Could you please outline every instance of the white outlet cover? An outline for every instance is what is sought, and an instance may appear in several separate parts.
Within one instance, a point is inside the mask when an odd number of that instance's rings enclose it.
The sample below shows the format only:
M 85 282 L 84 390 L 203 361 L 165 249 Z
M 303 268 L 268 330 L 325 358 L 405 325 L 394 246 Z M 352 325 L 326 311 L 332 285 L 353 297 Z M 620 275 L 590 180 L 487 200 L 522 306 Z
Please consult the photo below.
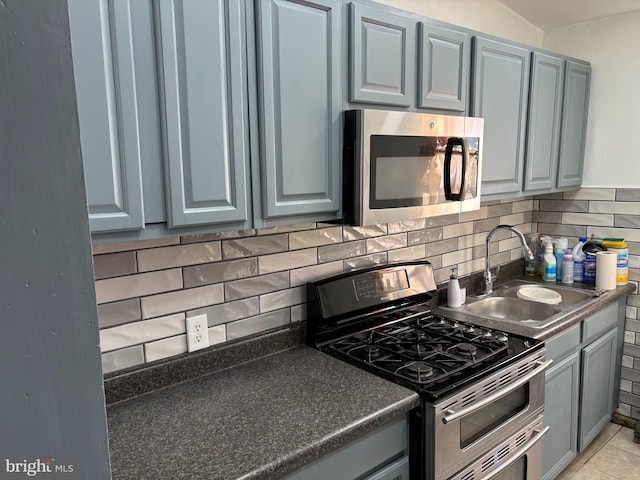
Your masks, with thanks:
M 208 347 L 209 345 L 208 325 L 207 314 L 200 315 L 186 318 L 186 323 L 187 345 L 188 352 L 196 351 Z

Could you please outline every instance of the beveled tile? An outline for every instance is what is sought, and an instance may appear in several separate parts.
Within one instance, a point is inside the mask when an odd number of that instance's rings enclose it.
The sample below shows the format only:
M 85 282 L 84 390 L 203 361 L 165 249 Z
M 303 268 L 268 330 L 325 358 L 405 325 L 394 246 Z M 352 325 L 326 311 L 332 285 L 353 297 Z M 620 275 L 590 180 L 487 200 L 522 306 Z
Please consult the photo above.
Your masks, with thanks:
M 614 225 L 616 227 L 625 228 L 640 229 L 640 215 L 619 215 L 615 214 Z
M 472 234 L 474 226 L 473 222 L 466 222 L 452 225 L 444 226 L 443 229 L 443 239 L 449 239 Z
M 468 222 L 472 221 L 481 220 L 488 218 L 488 206 L 481 206 L 479 210 L 477 210 L 466 212 L 461 212 L 459 216 L 459 222 Z
M 280 234 L 278 235 L 269 235 L 247 238 L 241 238 L 233 240 L 226 240 L 222 242 L 222 250 L 223 258 L 228 259 L 243 258 L 241 257 L 255 256 L 281 252 L 288 250 L 288 234 Z
M 363 239 L 358 241 L 352 241 L 339 244 L 320 247 L 318 247 L 318 259 L 319 263 L 324 263 L 348 258 L 358 256 L 365 254 L 365 242 Z
M 434 242 L 427 243 L 425 246 L 426 256 L 430 257 L 431 256 L 443 254 L 451 252 L 458 250 L 458 244 L 457 239 L 451 239 L 449 240 L 445 240 Z
M 177 312 L 186 311 L 224 302 L 224 291 L 223 284 L 215 284 L 180 291 L 157 295 L 141 298 L 143 318 L 150 318 Z
M 181 313 L 157 319 L 134 322 L 110 328 L 100 330 L 100 347 L 102 352 L 106 352 L 126 347 L 180 334 L 185 332 L 185 315 Z
M 344 241 L 357 240 L 379 236 L 385 235 L 388 233 L 386 224 L 381 224 L 379 225 L 365 226 L 357 227 L 353 227 L 347 226 L 343 227 L 343 237 Z
M 617 191 L 615 200 L 620 201 L 640 202 L 640 188 L 618 188 Z
M 474 233 L 488 232 L 500 224 L 500 217 L 492 217 L 484 220 L 479 220 L 474 222 Z
M 325 245 L 334 244 L 342 242 L 342 227 L 332 227 L 319 229 L 289 233 L 289 246 L 290 250 L 294 250 L 321 246 Z
M 141 240 L 124 242 L 110 243 L 98 243 L 92 245 L 92 251 L 94 255 L 100 254 L 117 252 L 131 250 L 136 250 L 155 247 L 179 244 L 181 239 L 178 237 L 165 237 L 151 240 Z
M 589 204 L 589 213 L 619 214 L 636 215 L 640 215 L 640 201 L 636 202 L 608 201 L 591 201 Z
M 388 262 L 393 263 L 407 261 L 420 260 L 426 257 L 426 245 L 417 245 L 411 247 L 403 248 L 390 251 L 387 254 Z
M 540 200 L 540 207 L 539 207 L 541 211 L 553 211 L 568 212 L 583 213 L 588 212 L 588 206 L 589 202 L 585 200 Z
M 562 212 L 553 212 L 537 211 L 533 211 L 533 221 L 541 223 L 558 223 L 558 224 L 562 223 Z
M 307 307 L 306 303 L 301 305 L 295 305 L 291 307 L 291 323 L 307 320 Z
M 564 199 L 577 200 L 615 200 L 616 192 L 616 188 L 583 188 L 574 191 L 564 192 L 563 197 Z
M 134 298 L 120 301 L 98 305 L 98 316 L 100 329 L 140 319 L 141 318 L 140 299 L 138 298 Z
M 442 254 L 442 266 L 446 267 L 473 260 L 473 253 L 471 249 L 467 249 L 463 250 L 457 250 L 453 252 Z
M 283 233 L 314 229 L 317 227 L 316 223 L 304 223 L 300 224 L 288 225 L 269 227 L 257 230 L 257 235 L 269 235 L 279 233 Z
M 252 316 L 259 314 L 259 301 L 258 297 L 252 297 L 246 299 L 222 303 L 217 305 L 189 311 L 186 314 L 187 317 L 198 316 L 196 315 L 206 314 L 208 319 L 208 325 L 212 326 Z
M 479 233 L 475 234 L 461 237 L 458 238 L 458 248 L 464 249 L 465 248 L 475 247 L 484 245 L 486 240 L 487 234 L 485 233 Z
M 425 228 L 425 221 L 424 217 L 419 219 L 403 220 L 401 221 L 391 222 L 387 224 L 388 232 L 389 234 L 400 233 L 417 230 L 421 230 Z
M 148 343 L 147 342 L 144 346 L 146 361 L 149 362 L 185 353 L 187 352 L 187 345 L 186 334 L 183 334 Z
M 375 253 L 406 247 L 407 245 L 407 233 L 400 233 L 394 235 L 384 236 L 368 239 L 366 241 L 366 253 L 369 254 Z
M 258 257 L 258 270 L 261 275 L 298 268 L 315 264 L 317 264 L 317 248 L 308 248 L 310 249 L 299 250 L 262 256 Z
M 344 271 L 348 271 L 360 269 L 373 266 L 380 265 L 388 263 L 388 259 L 387 252 L 380 252 L 382 253 L 377 253 L 360 257 L 353 258 L 345 261 L 343 267 Z
M 208 328 L 209 345 L 215 345 L 227 341 L 226 329 L 226 325 L 219 325 L 212 327 Z
M 136 251 L 127 251 L 125 252 L 121 252 L 109 254 L 93 255 L 94 273 L 95 279 L 102 279 L 111 277 L 122 276 L 130 274 L 137 273 L 136 256 Z
M 289 272 L 280 272 L 277 273 L 228 282 L 225 285 L 225 301 L 237 300 L 287 288 L 290 286 L 289 279 Z
M 613 226 L 614 216 L 607 214 L 585 213 L 573 213 L 567 212 L 562 214 L 562 223 L 575 225 L 604 226 Z
M 268 330 L 286 325 L 290 323 L 290 309 L 284 309 L 233 322 L 226 325 L 227 329 L 227 339 L 230 340 L 244 337 L 256 333 Z
M 330 276 L 338 274 L 343 272 L 343 261 L 337 261 L 296 269 L 289 272 L 290 275 L 291 287 L 294 287 L 306 284 L 308 282 L 319 280 Z
M 538 223 L 538 231 L 546 235 L 556 236 L 571 237 L 587 237 L 588 228 L 584 226 L 570 225 L 551 224 L 545 223 Z
M 498 217 L 512 214 L 513 210 L 512 203 L 508 203 L 502 204 L 503 203 L 499 204 L 493 205 L 487 207 L 487 218 L 494 217 Z
M 184 286 L 185 288 L 222 282 L 255 276 L 258 272 L 257 263 L 257 258 L 251 256 L 251 258 L 211 263 L 183 268 Z
M 207 242 L 220 240 L 233 238 L 250 237 L 256 235 L 256 230 L 252 229 L 245 229 L 247 230 L 225 231 L 207 234 L 201 234 L 182 236 L 181 241 L 182 244 Z
M 518 213 L 509 215 L 501 216 L 500 221 L 501 224 L 512 225 L 517 225 L 521 224 L 526 223 L 527 217 L 523 211 L 522 213 Z
M 118 277 L 101 280 L 96 280 L 96 299 L 98 304 L 110 302 L 147 295 L 174 290 L 182 288 L 182 276 L 180 268 L 155 272 L 136 274 L 123 277 Z
M 624 238 L 628 242 L 640 242 L 640 229 L 618 228 L 614 228 L 595 226 L 588 226 L 586 236 L 590 237 L 592 233 L 596 238 Z
M 454 213 L 456 214 L 442 215 L 425 218 L 425 228 L 431 228 L 440 226 L 451 225 L 459 222 L 459 213 Z
M 517 213 L 533 211 L 534 207 L 534 200 L 532 199 L 527 199 L 529 200 L 515 201 L 513 204 L 513 213 Z
M 306 301 L 306 288 L 302 286 L 261 295 L 259 299 L 260 305 L 260 312 L 263 313 L 281 309 L 295 305 L 300 305 Z
M 145 361 L 144 353 L 142 345 L 137 345 L 135 346 L 102 354 L 101 357 L 103 374 L 143 364 Z
M 138 267 L 140 271 L 150 271 L 182 266 L 213 262 L 221 260 L 221 246 L 219 241 L 212 241 L 214 242 L 198 243 L 143 250 L 138 252 Z
M 443 238 L 443 227 L 435 227 L 437 228 L 432 228 L 418 231 L 408 232 L 407 236 L 408 240 L 408 245 L 414 245 L 428 243 L 444 239 Z

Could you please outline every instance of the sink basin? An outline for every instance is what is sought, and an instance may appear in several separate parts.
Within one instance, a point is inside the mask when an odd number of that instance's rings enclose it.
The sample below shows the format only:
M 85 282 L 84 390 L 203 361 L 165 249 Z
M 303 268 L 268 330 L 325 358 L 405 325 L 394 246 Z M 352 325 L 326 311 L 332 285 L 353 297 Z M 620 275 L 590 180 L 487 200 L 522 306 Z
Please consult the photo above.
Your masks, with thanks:
M 551 290 L 560 294 L 562 298 L 560 305 L 574 305 L 586 300 L 592 298 L 593 294 L 592 292 L 574 289 L 567 287 L 562 287 L 554 285 L 546 285 L 537 285 L 543 288 Z M 529 284 L 515 285 L 517 286 L 508 287 L 503 290 L 501 290 L 495 293 L 503 297 L 518 298 L 518 291 L 522 288 L 529 287 Z
M 545 320 L 563 311 L 556 306 L 523 300 L 515 297 L 516 290 L 513 297 L 488 297 L 474 302 L 466 306 L 465 310 L 474 315 L 482 317 L 489 318 L 521 322 L 536 322 Z

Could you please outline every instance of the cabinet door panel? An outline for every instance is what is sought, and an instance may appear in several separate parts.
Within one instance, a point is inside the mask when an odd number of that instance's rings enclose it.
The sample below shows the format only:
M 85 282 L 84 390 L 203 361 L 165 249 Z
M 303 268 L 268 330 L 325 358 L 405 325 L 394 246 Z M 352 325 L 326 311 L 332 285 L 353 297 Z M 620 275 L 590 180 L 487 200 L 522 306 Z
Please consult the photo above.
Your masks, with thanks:
M 610 420 L 613 411 L 614 381 L 615 377 L 617 329 L 613 329 L 583 349 L 582 354 L 582 389 L 579 428 L 579 451 L 583 451 Z
M 564 61 L 559 58 L 535 52 L 532 61 L 531 86 L 528 117 L 529 116 L 526 152 L 525 175 L 525 191 L 530 191 L 555 188 L 556 183 L 559 149 L 559 133 L 560 129 L 564 72 Z
M 482 194 L 497 194 L 519 192 L 522 187 L 525 133 L 529 79 L 529 51 L 523 48 L 475 36 L 474 51 L 474 67 L 473 116 L 485 118 L 482 181 Z
M 169 227 L 209 224 L 232 223 L 242 228 L 248 219 L 248 128 L 246 108 L 246 88 L 244 22 L 243 1 L 218 2 L 191 0 L 180 2 L 173 0 L 160 0 L 159 5 L 159 48 L 161 53 L 162 93 L 166 165 L 167 220 Z
M 566 66 L 564 102 L 560 147 L 560 165 L 558 175 L 558 187 L 581 186 L 583 171 L 589 99 L 591 69 L 588 65 L 567 61 Z
M 370 7 L 351 3 L 350 10 L 351 17 L 350 32 L 351 57 L 350 61 L 351 77 L 350 100 L 356 102 L 365 102 L 409 107 L 415 103 L 415 85 L 416 41 L 415 24 L 412 20 Z
M 81 140 L 91 231 L 96 232 L 141 229 L 144 225 L 140 160 L 140 147 L 137 93 L 136 89 L 130 5 L 129 1 L 112 2 L 105 0 L 90 2 L 79 0 L 70 0 L 68 3 Z
M 420 44 L 421 48 L 420 83 L 420 95 L 419 106 L 425 108 L 443 109 L 459 112 L 465 112 L 467 108 L 467 93 L 469 81 L 470 47 L 470 39 L 468 34 L 420 22 Z
M 341 75 L 341 28 L 340 2 L 336 0 L 301 2 L 285 0 L 270 0 L 258 3 L 260 34 L 258 44 L 260 59 L 259 75 L 260 95 L 262 219 L 271 219 L 285 216 L 337 212 L 340 207 L 340 163 L 342 92 Z
M 545 424 L 552 426 L 542 442 L 542 464 L 543 480 L 554 478 L 561 471 L 577 456 L 578 419 L 580 368 L 579 370 L 580 351 L 574 353 L 548 370 L 545 376 L 545 405 L 544 418 Z

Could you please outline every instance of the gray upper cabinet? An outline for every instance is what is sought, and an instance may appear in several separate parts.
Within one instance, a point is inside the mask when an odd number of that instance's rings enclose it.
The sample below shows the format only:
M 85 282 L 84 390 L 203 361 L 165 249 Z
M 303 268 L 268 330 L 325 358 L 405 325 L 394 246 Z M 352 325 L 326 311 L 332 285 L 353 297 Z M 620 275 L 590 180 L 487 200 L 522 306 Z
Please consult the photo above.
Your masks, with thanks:
M 556 187 L 556 176 L 558 167 L 559 145 L 559 136 L 561 121 L 564 80 L 564 60 L 555 56 L 534 52 L 532 57 L 530 95 L 528 117 L 524 191 L 532 191 L 550 189 Z
M 558 173 L 558 187 L 579 187 L 582 181 L 585 147 L 591 71 L 591 67 L 587 64 L 567 60 L 566 67 L 564 94 L 563 115 L 560 144 L 560 163 Z
M 515 193 L 521 191 L 524 155 L 529 77 L 529 61 L 530 53 L 528 49 L 481 37 L 474 37 L 472 116 L 485 118 L 482 181 L 482 195 L 494 194 Z
M 353 3 L 350 6 L 350 101 L 407 107 L 415 105 L 416 65 L 416 24 L 412 19 L 367 6 Z
M 246 72 L 246 46 L 244 1 L 217 2 L 160 0 L 158 4 L 158 44 L 161 84 L 162 128 L 164 141 L 166 195 L 167 199 L 167 222 L 169 227 L 225 224 L 242 228 L 249 226 L 249 141 Z
M 144 224 L 141 165 L 140 130 L 131 16 L 131 6 L 129 1 L 111 2 L 104 0 L 89 2 L 82 0 L 69 0 L 68 4 L 80 131 L 91 228 L 93 232 L 143 229 Z
M 341 68 L 342 64 L 341 0 L 296 1 L 288 0 L 266 0 L 258 2 L 258 61 L 260 148 L 260 173 L 259 184 L 261 205 L 256 203 L 256 223 L 288 217 L 311 215 L 314 220 L 327 220 L 337 218 L 340 207 L 342 109 L 343 105 Z
M 467 33 L 420 22 L 419 27 L 420 64 L 419 71 L 419 107 L 446 110 L 463 113 L 467 111 L 467 94 L 469 83 L 469 71 L 471 55 L 470 37 Z

